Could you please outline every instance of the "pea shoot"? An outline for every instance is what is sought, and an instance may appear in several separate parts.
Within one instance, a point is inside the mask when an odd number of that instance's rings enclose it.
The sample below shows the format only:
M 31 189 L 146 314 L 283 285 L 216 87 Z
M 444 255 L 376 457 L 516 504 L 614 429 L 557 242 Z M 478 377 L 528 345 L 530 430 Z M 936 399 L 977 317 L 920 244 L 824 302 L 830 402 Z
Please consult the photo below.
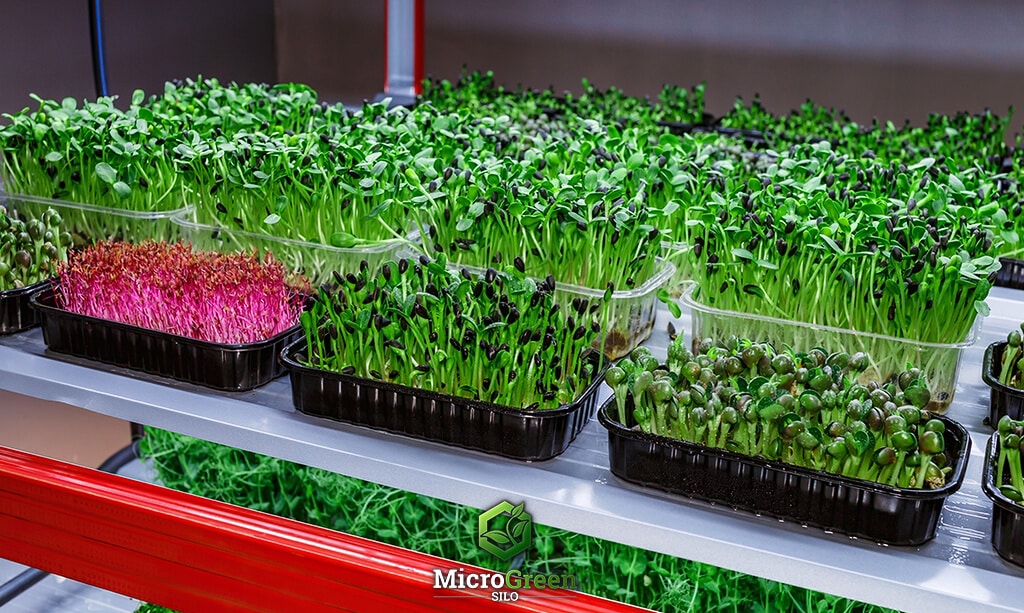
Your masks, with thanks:
M 1015 420 L 1005 414 L 997 423 L 998 441 L 998 453 L 995 464 L 996 469 L 995 484 L 1006 497 L 1019 504 L 1024 504 L 1024 476 L 1021 463 L 1022 441 L 1024 437 L 1024 421 Z
M 944 424 L 925 409 L 931 397 L 920 369 L 910 367 L 888 381 L 859 382 L 871 361 L 865 353 L 827 353 L 818 347 L 799 352 L 732 336 L 721 345 L 704 338 L 687 348 L 680 334 L 670 344 L 667 361 L 662 365 L 642 346 L 605 372 L 605 379 L 613 390 L 619 422 L 644 432 L 900 488 L 940 488 L 951 470 L 945 452 Z
M 59 264 L 67 260 L 67 252 L 72 240 L 70 234 L 62 229 L 62 217 L 52 209 L 47 209 L 41 216 L 10 214 L 5 206 L 0 205 L 0 291 L 24 288 L 38 283 L 55 275 Z
M 1018 389 L 1024 389 L 1024 346 L 1022 346 L 1022 332 L 1024 332 L 1024 322 L 1019 329 L 1012 330 L 1007 337 L 1007 347 L 1003 350 L 1000 360 L 997 380 L 1006 386 Z

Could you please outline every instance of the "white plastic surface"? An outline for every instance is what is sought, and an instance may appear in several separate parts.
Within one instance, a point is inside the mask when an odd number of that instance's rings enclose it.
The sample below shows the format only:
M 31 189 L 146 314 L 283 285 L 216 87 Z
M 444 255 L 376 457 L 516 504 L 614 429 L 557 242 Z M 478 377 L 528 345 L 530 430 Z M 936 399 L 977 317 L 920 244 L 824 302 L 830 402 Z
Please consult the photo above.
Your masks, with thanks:
M 965 351 L 956 397 L 947 414 L 969 428 L 974 444 L 963 488 L 946 502 L 936 539 L 920 547 L 887 547 L 661 493 L 650 492 L 616 479 L 607 468 L 607 435 L 594 419 L 563 455 L 550 461 L 526 464 L 295 414 L 286 377 L 250 393 L 216 393 L 108 367 L 68 361 L 47 355 L 38 330 L 0 339 L 0 388 L 45 399 L 61 401 L 110 415 L 484 509 L 502 500 L 523 501 L 537 522 L 906 611 L 1020 611 L 1024 570 L 1001 560 L 989 544 L 991 505 L 980 489 L 982 455 L 989 429 L 981 422 L 988 412 L 988 388 L 981 382 L 980 365 L 984 349 L 1024 318 L 1024 292 L 996 289 L 988 299 L 993 312 L 985 321 L 977 344 Z M 654 335 L 647 342 L 657 356 L 665 353 L 668 313 L 660 309 Z M 688 313 L 673 321 L 677 330 L 689 331 Z

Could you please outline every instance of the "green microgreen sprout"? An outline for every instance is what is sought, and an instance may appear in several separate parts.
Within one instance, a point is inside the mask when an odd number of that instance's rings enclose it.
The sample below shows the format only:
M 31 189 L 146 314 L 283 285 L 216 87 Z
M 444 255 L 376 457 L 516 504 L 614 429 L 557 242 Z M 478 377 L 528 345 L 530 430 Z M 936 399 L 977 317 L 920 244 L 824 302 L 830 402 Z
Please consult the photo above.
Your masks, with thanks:
M 901 488 L 942 488 L 951 469 L 945 452 L 944 423 L 926 410 L 930 397 L 921 370 L 911 367 L 887 381 L 859 382 L 871 359 L 866 354 L 828 353 L 819 348 L 801 352 L 732 336 L 720 345 L 707 338 L 692 344 L 692 351 L 685 346 L 682 334 L 671 342 L 666 362 L 660 365 L 643 346 L 605 372 L 605 380 L 612 387 L 620 424 L 648 433 Z
M 66 261 L 71 235 L 63 229 L 61 215 L 53 209 L 48 209 L 38 216 L 13 211 L 9 214 L 6 206 L 0 205 L 0 291 L 24 288 L 38 283 L 55 275 L 59 264 Z
M 0 127 L 0 151 L 3 155 L 2 170 L 5 190 L 9 192 L 139 211 L 161 211 L 181 208 L 183 200 L 180 178 L 165 147 L 168 136 L 139 106 L 123 111 L 114 106 L 114 98 L 101 98 L 80 105 L 74 98 L 66 98 L 59 102 L 32 95 L 39 108 L 3 115 L 10 123 Z
M 551 273 L 558 282 L 598 289 L 628 290 L 641 285 L 655 273 L 660 245 L 659 217 L 674 212 L 675 203 L 658 206 L 648 203 L 656 163 L 613 129 L 592 131 L 582 125 L 572 145 L 556 140 L 538 142 L 520 158 L 506 157 L 462 160 L 462 165 L 447 169 L 437 181 L 410 177 L 412 185 L 424 195 L 422 215 L 426 223 L 425 248 L 431 252 L 445 253 L 451 261 L 478 267 L 501 265 L 519 258 L 528 263 L 525 273 L 542 279 Z
M 998 374 L 998 381 L 1004 385 L 1018 389 L 1024 389 L 1024 346 L 1022 346 L 1022 332 L 1024 332 L 1024 322 L 1019 329 L 1015 329 L 1008 333 L 1006 346 L 1001 353 Z
M 148 110 L 143 113 L 177 125 L 180 132 L 194 131 L 205 137 L 264 129 L 281 134 L 321 131 L 335 124 L 344 124 L 349 115 L 343 104 L 321 102 L 313 89 L 305 84 L 283 83 L 271 85 L 264 83 L 221 83 L 216 79 L 199 77 L 195 79 L 173 80 L 165 83 L 163 94 L 147 96 L 138 90 L 133 97 L 132 104 Z
M 706 120 L 704 98 L 705 87 L 702 83 L 690 89 L 666 84 L 656 98 L 630 96 L 614 86 L 601 91 L 586 79 L 582 80 L 579 95 L 568 91 L 559 93 L 552 88 L 541 90 L 526 89 L 522 87 L 506 88 L 496 82 L 493 71 L 463 73 L 455 83 L 447 80 L 425 80 L 419 104 L 428 103 L 440 108 L 471 108 L 478 114 L 495 116 L 506 115 L 513 117 L 516 122 L 526 122 L 540 118 L 559 119 L 571 116 L 595 120 L 603 124 L 637 126 L 658 131 L 658 122 L 668 122 L 698 124 Z
M 995 463 L 996 472 L 995 479 L 995 484 L 1006 497 L 1018 504 L 1024 504 L 1024 477 L 1022 473 L 1021 454 L 1024 441 L 1024 421 L 1016 420 L 1005 414 L 1000 419 L 997 425 L 998 441 L 998 453 Z
M 927 159 L 939 160 L 955 172 L 979 172 L 992 178 L 998 189 L 990 190 L 977 206 L 985 208 L 992 230 L 1003 238 L 997 254 L 1004 257 L 1020 257 L 1024 252 L 1024 242 L 1018 240 L 1018 235 L 1024 232 L 1024 213 L 1021 208 L 1021 155 L 1019 147 L 1011 152 L 1006 145 L 1006 131 L 1013 115 L 1013 108 L 1002 118 L 987 109 L 980 113 L 930 114 L 924 126 L 914 126 L 908 121 L 901 124 L 875 119 L 869 124 L 859 125 L 843 111 L 818 105 L 809 100 L 799 108 L 786 115 L 775 115 L 767 111 L 757 98 L 747 106 L 738 98 L 733 110 L 719 120 L 721 126 L 762 131 L 771 148 L 782 151 L 795 144 L 828 141 L 835 152 L 854 158 L 870 159 L 882 164 L 915 165 Z
M 404 239 L 410 217 L 401 171 L 430 149 L 425 143 L 425 125 L 403 108 L 384 113 L 381 104 L 366 106 L 351 117 L 350 124 L 340 129 L 289 134 L 258 131 L 242 131 L 205 140 L 193 131 L 191 144 L 178 145 L 179 165 L 195 186 L 198 221 L 222 227 L 344 248 L 366 246 L 393 239 Z
M 651 311 L 645 315 L 638 301 L 658 288 L 644 287 L 665 265 L 657 260 L 663 236 L 661 218 L 674 213 L 679 203 L 665 194 L 664 169 L 667 162 L 657 146 L 648 147 L 642 134 L 581 120 L 566 123 L 570 135 L 530 134 L 513 125 L 507 118 L 484 118 L 473 120 L 455 115 L 435 119 L 433 127 L 452 134 L 452 148 L 468 148 L 453 155 L 448 147 L 432 166 L 406 169 L 405 176 L 412 191 L 418 194 L 410 201 L 419 208 L 423 249 L 429 255 L 444 254 L 451 262 L 479 269 L 511 267 L 536 279 L 552 278 L 571 300 L 571 294 L 604 294 L 600 322 L 607 335 L 598 342 L 604 353 L 617 357 L 638 344 L 649 332 Z

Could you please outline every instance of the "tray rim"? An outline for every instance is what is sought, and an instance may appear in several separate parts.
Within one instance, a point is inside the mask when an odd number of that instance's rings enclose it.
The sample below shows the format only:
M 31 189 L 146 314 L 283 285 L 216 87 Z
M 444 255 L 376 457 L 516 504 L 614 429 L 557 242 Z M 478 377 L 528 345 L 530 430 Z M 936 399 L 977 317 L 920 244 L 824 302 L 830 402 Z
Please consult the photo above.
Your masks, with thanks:
M 0 290 L 0 299 L 7 299 L 20 297 L 25 294 L 31 294 L 44 288 L 52 282 L 52 278 L 47 278 L 33 284 L 19 288 L 13 288 L 5 290 Z

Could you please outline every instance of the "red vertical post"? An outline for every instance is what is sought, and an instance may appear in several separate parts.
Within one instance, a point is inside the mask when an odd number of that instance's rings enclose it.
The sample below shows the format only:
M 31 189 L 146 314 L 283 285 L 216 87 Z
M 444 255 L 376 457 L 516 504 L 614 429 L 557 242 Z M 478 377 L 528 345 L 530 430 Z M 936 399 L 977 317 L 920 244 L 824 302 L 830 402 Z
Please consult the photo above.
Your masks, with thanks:
M 425 32 L 424 12 L 425 0 L 415 0 L 416 5 L 415 34 L 415 49 L 414 80 L 415 91 L 417 95 L 422 93 L 422 86 L 425 75 L 424 68 L 424 30 Z
M 383 96 L 389 97 L 397 104 L 411 104 L 421 91 L 424 74 L 423 48 L 424 16 L 424 0 L 385 0 L 385 78 Z

